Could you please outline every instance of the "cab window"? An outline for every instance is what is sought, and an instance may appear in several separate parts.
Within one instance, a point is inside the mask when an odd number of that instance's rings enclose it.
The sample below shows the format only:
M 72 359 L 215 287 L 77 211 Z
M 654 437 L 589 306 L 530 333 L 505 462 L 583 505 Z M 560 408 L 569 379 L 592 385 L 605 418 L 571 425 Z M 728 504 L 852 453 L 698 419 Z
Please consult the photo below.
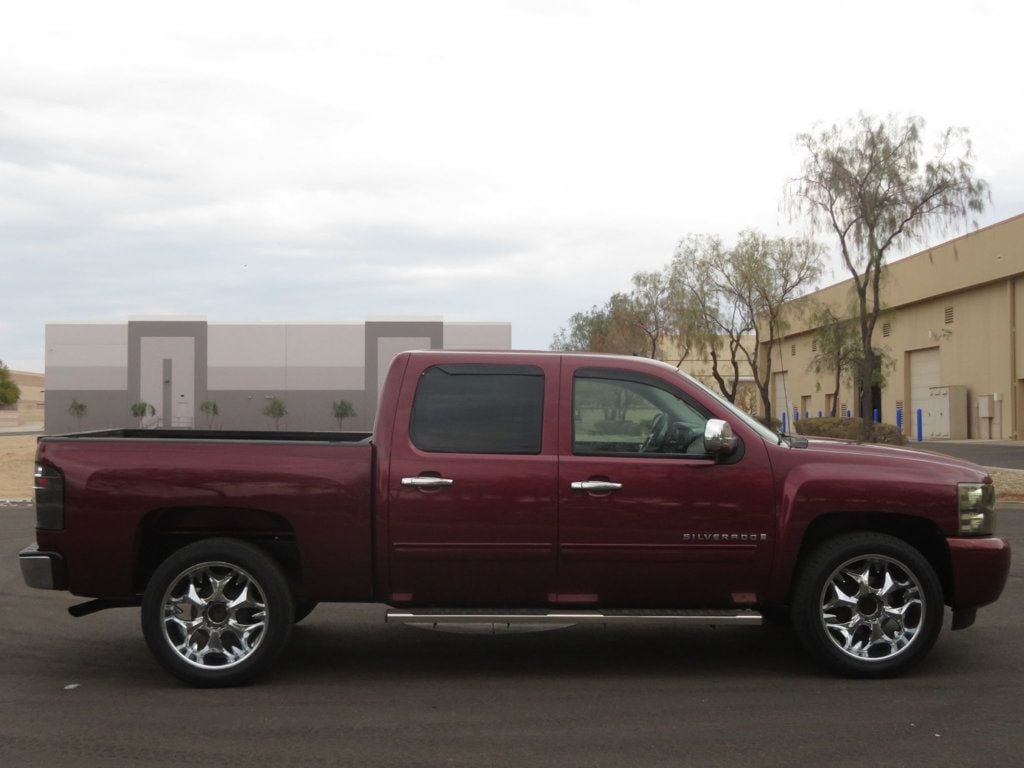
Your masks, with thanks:
M 666 386 L 644 381 L 638 377 L 620 378 L 578 375 L 574 378 L 573 397 L 573 452 L 578 455 L 613 454 L 638 455 L 678 455 L 705 456 L 703 437 L 709 415 L 696 405 L 675 394 Z
M 540 368 L 528 365 L 461 364 L 432 366 L 421 375 L 414 400 L 410 431 L 413 444 L 422 451 L 448 453 L 514 454 L 539 454 L 541 450 L 543 415 L 544 377 Z

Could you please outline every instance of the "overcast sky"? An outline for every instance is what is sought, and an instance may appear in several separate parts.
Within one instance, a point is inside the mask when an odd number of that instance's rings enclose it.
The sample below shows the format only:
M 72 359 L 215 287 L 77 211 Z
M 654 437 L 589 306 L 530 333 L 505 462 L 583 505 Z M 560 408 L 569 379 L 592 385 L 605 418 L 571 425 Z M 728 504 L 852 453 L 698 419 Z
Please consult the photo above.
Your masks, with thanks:
M 567 317 L 626 287 L 633 271 L 664 266 L 682 235 L 710 231 L 730 238 L 743 227 L 796 233 L 779 208 L 784 182 L 800 170 L 793 136 L 819 122 L 843 121 L 858 111 L 922 115 L 931 127 L 968 126 L 974 139 L 979 171 L 992 185 L 993 205 L 979 220 L 984 225 L 1024 211 L 1024 102 L 1021 91 L 1020 36 L 1024 20 L 1020 3 L 841 3 L 526 2 L 190 3 L 35 2 L 5 4 L 0 45 L 0 357 L 17 369 L 42 370 L 45 321 L 126 320 L 129 315 L 204 315 L 211 321 L 358 321 L 378 315 L 441 315 L 450 320 L 511 321 L 516 348 L 546 348 Z

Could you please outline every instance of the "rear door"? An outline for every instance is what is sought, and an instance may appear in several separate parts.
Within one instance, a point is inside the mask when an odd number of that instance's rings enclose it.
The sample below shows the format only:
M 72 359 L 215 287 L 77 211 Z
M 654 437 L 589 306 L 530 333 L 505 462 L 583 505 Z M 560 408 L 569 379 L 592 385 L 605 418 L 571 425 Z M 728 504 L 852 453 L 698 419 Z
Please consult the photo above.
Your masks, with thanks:
M 546 603 L 555 587 L 557 516 L 557 426 L 558 356 L 546 356 L 541 362 L 517 363 L 504 356 L 500 362 L 460 362 L 467 358 L 412 355 L 410 359 L 398 405 L 387 484 L 389 524 L 391 602 L 442 605 L 533 605 Z

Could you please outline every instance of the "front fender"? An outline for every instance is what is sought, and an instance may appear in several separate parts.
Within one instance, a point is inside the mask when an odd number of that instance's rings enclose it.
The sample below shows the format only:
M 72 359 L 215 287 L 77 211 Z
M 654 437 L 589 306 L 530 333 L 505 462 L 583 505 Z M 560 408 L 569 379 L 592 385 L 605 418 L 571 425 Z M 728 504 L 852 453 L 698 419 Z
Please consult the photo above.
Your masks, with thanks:
M 796 573 L 808 529 L 814 521 L 829 515 L 889 515 L 928 520 L 947 536 L 955 532 L 957 509 L 955 486 L 934 478 L 910 475 L 903 466 L 883 467 L 875 465 L 823 463 L 803 463 L 789 470 L 780 484 L 775 534 L 776 546 L 770 583 L 766 592 L 766 603 L 783 603 L 787 601 L 791 585 Z

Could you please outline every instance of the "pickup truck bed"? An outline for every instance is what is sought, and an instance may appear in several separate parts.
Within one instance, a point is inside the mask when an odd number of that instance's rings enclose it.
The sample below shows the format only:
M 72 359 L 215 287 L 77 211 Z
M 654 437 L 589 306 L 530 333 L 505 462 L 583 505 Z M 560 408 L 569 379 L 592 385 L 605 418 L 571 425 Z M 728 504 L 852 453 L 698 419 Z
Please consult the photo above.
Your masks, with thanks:
M 243 535 L 260 541 L 284 561 L 295 578 L 296 595 L 307 600 L 370 600 L 373 596 L 371 581 L 371 514 L 373 447 L 368 433 L 252 432 L 125 429 L 41 438 L 37 460 L 59 466 L 63 474 L 65 518 L 62 531 L 37 531 L 39 548 L 58 547 L 69 567 L 65 588 L 78 595 L 121 599 L 143 591 L 149 572 L 173 549 L 203 537 Z

